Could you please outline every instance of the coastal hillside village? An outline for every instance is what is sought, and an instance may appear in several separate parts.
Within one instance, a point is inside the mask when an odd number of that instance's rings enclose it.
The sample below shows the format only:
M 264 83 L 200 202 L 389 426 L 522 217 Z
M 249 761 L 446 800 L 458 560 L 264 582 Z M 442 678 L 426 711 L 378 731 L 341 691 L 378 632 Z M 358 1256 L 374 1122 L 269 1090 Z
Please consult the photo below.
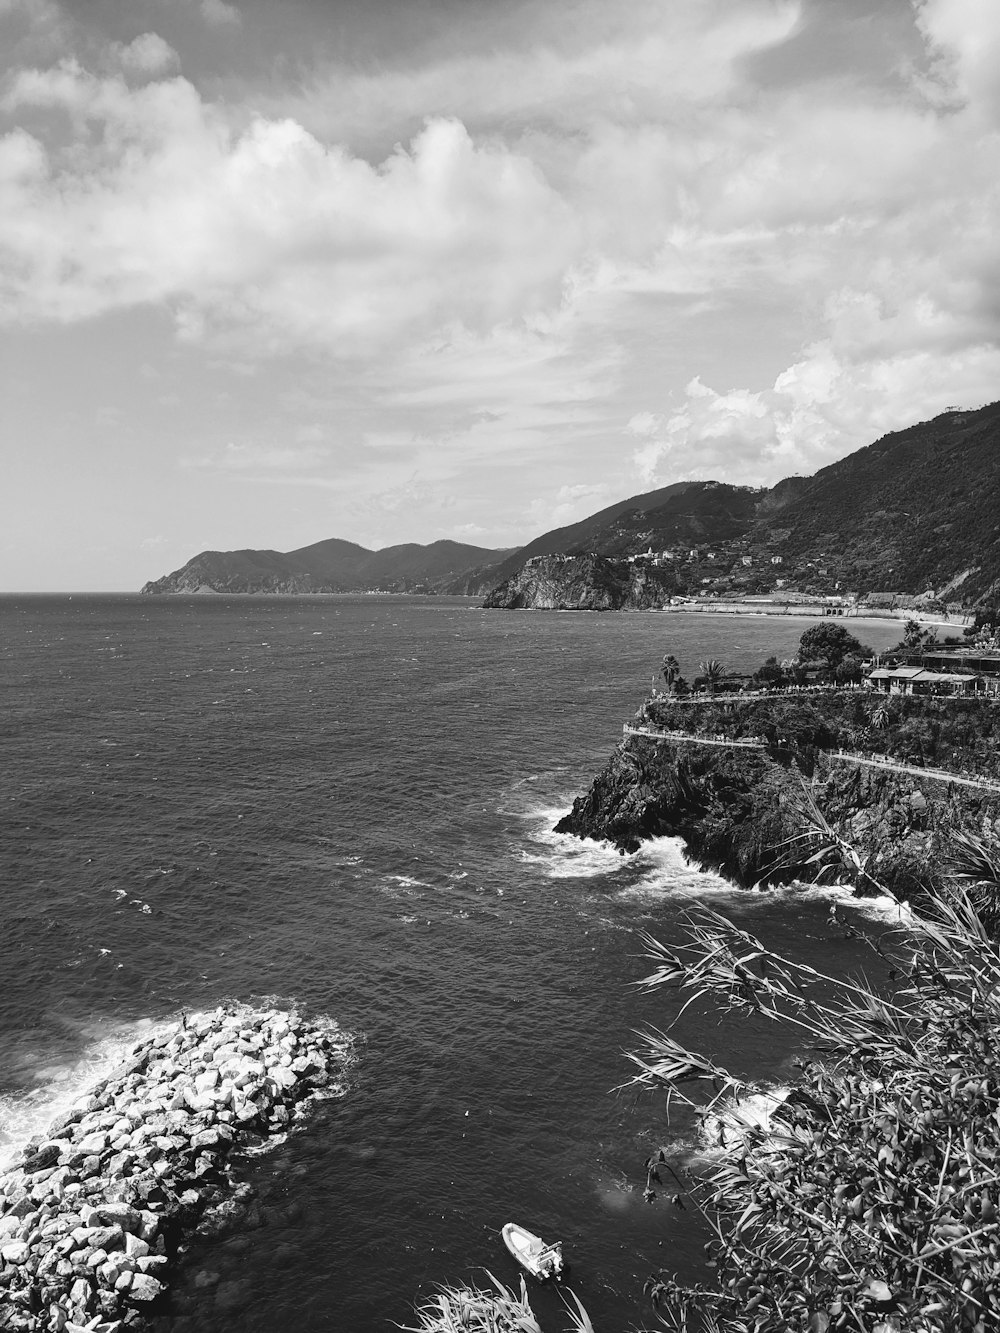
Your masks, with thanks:
M 948 589 L 928 589 L 916 594 L 881 589 L 862 594 L 855 590 L 862 584 L 862 571 L 820 552 L 813 558 L 797 558 L 776 552 L 776 542 L 752 543 L 743 539 L 726 543 L 682 544 L 655 551 L 652 546 L 624 558 L 630 566 L 674 570 L 678 583 L 678 600 L 686 597 L 749 601 L 779 601 L 785 604 L 822 604 L 831 615 L 848 614 L 861 603 L 868 609 L 925 611 L 964 624 L 967 609 L 958 601 L 948 601 Z
M 571 566 L 581 560 L 607 560 L 635 578 L 647 574 L 663 589 L 662 608 L 693 606 L 724 610 L 733 605 L 762 611 L 795 609 L 805 614 L 843 616 L 911 613 L 917 619 L 964 628 L 973 618 L 967 605 L 948 597 L 948 587 L 913 593 L 896 590 L 857 591 L 864 584 L 860 570 L 820 555 L 817 559 L 796 558 L 775 553 L 772 546 L 739 541 L 696 545 L 686 543 L 656 550 L 650 544 L 638 552 L 608 555 L 595 550 L 537 554 L 523 563 L 526 575 Z

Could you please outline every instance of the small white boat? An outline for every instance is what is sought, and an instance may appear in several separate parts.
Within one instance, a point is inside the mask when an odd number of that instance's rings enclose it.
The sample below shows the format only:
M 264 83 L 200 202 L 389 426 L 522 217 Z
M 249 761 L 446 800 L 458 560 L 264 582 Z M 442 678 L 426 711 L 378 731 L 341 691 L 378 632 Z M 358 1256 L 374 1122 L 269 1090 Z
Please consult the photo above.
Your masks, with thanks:
M 540 1280 L 552 1278 L 561 1279 L 564 1267 L 562 1252 L 562 1243 L 558 1241 L 548 1244 L 536 1235 L 514 1223 L 506 1223 L 502 1229 L 502 1237 L 510 1253 L 527 1271 Z

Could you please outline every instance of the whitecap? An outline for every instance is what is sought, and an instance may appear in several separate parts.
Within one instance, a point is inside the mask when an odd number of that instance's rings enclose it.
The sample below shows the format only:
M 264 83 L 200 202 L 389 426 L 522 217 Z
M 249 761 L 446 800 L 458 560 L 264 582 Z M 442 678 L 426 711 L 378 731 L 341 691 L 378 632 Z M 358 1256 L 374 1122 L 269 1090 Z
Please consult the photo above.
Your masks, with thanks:
M 91 1038 L 76 1063 L 55 1066 L 39 1064 L 33 1073 L 37 1086 L 27 1091 L 0 1096 L 0 1171 L 12 1165 L 19 1151 L 35 1135 L 43 1134 L 52 1120 L 70 1110 L 86 1093 L 88 1088 L 108 1077 L 125 1058 L 136 1042 L 167 1026 L 166 1021 L 142 1020 L 128 1025 L 91 1024 L 81 1029 L 81 1036 Z
M 752 1092 L 741 1098 L 726 1099 L 717 1109 L 704 1117 L 701 1124 L 701 1131 L 704 1147 L 712 1151 L 730 1152 L 741 1147 L 750 1136 L 771 1134 L 774 1128 L 774 1114 L 784 1103 L 792 1089 L 786 1085 L 777 1085 Z

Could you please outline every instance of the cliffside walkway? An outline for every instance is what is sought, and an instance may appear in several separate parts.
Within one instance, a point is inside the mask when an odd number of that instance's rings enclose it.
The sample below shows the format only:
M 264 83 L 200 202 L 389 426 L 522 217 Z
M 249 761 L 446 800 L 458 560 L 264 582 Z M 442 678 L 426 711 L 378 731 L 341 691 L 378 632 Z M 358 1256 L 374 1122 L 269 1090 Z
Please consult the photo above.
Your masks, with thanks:
M 972 774 L 961 774 L 951 771 L 902 764 L 881 756 L 866 756 L 850 751 L 839 750 L 824 752 L 831 761 L 837 761 L 913 775 L 915 777 L 973 787 L 985 791 L 1000 794 L 1000 782 Z M 680 731 L 659 729 L 625 724 L 622 731 L 625 736 L 635 736 L 660 741 L 689 743 L 726 748 L 766 749 L 768 744 L 763 740 L 704 736 Z
M 637 727 L 626 723 L 623 727 L 623 733 L 627 736 L 639 736 L 655 740 L 678 741 L 728 748 L 766 749 L 766 742 L 759 739 L 739 739 L 720 737 L 716 738 L 679 731 L 668 731 L 646 727 Z
M 678 698 L 661 692 L 654 694 L 653 701 L 671 707 L 701 706 L 707 703 L 729 703 L 826 693 L 834 691 L 851 691 L 868 696 L 871 692 L 859 684 L 849 682 L 837 685 L 811 685 L 793 686 L 763 690 L 745 690 L 741 692 L 723 692 L 713 695 L 706 692 Z
M 1000 783 L 977 775 L 961 774 L 950 771 L 900 764 L 880 756 L 867 757 L 848 751 L 839 750 L 827 752 L 829 759 L 910 774 L 917 777 L 975 787 L 983 790 L 1000 793 Z

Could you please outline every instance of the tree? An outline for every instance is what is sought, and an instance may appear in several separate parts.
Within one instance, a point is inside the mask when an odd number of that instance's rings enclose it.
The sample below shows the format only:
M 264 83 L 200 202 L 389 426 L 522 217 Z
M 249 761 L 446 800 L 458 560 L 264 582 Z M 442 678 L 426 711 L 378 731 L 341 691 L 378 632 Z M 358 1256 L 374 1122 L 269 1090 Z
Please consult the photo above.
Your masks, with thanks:
M 828 666 L 835 670 L 849 653 L 862 657 L 870 654 L 870 650 L 864 645 L 842 625 L 829 620 L 824 620 L 806 630 L 800 638 L 798 654 L 800 660 L 825 660 Z
M 677 658 L 671 654 L 663 656 L 662 667 L 662 671 L 668 692 L 672 691 L 676 681 L 680 674 L 680 665 Z
M 883 699 L 871 710 L 869 717 L 871 724 L 875 729 L 884 730 L 889 726 L 892 719 L 887 700 Z
M 914 618 L 905 622 L 902 646 L 909 649 L 917 649 L 923 646 L 925 635 L 923 627 Z
M 710 694 L 714 695 L 717 687 L 725 675 L 725 669 L 721 661 L 717 659 L 709 659 L 700 663 L 700 668 L 704 682 L 707 686 Z
M 764 664 L 753 674 L 753 683 L 758 686 L 766 687 L 770 686 L 779 687 L 787 682 L 787 674 L 785 670 L 778 662 L 776 656 L 771 656 L 765 660 Z

